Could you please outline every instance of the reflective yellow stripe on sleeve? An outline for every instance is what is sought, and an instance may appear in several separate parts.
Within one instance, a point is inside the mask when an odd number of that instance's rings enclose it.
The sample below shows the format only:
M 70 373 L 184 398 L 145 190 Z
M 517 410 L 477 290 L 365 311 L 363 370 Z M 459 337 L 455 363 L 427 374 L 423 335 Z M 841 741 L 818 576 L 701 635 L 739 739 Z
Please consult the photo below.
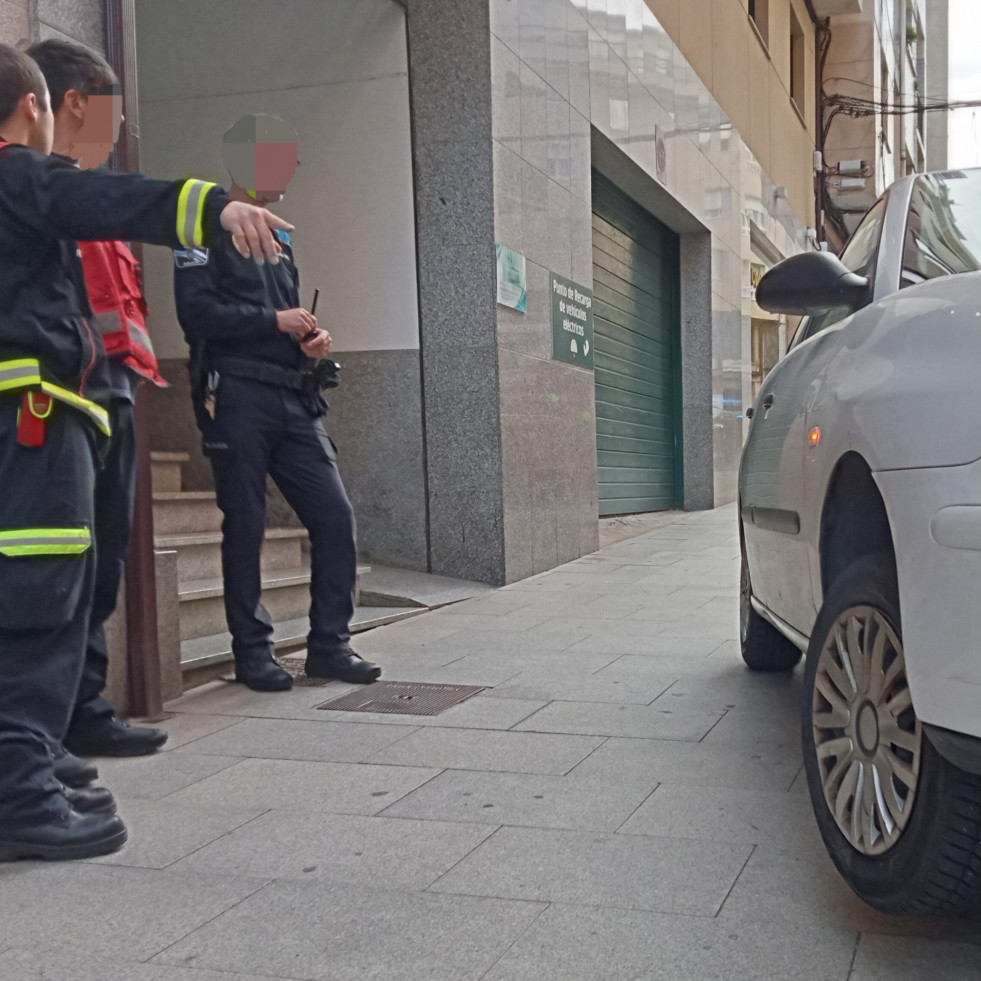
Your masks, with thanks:
M 188 180 L 184 184 L 179 195 L 177 215 L 177 237 L 185 249 L 204 245 L 203 215 L 206 198 L 211 189 L 217 185 L 213 182 L 206 182 L 198 180 Z
M 85 413 L 98 427 L 107 436 L 111 434 L 108 412 L 96 403 L 60 386 L 41 378 L 40 362 L 36 359 L 18 359 L 0 362 L 0 392 L 24 390 L 35 388 L 40 389 L 59 401 L 69 405 Z
M 86 528 L 22 528 L 0 531 L 0 554 L 10 557 L 37 555 L 75 555 L 83 553 L 91 546 L 91 531 Z

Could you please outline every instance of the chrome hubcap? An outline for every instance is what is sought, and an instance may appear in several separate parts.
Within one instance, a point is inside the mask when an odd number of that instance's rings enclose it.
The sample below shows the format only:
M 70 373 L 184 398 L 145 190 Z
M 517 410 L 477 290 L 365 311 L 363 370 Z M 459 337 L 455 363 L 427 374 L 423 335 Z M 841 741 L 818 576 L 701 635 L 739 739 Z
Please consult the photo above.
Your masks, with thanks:
M 882 614 L 872 607 L 858 606 L 844 612 L 829 633 L 819 657 L 812 700 L 812 730 L 825 799 L 839 829 L 853 847 L 866 856 L 885 853 L 898 841 L 911 815 L 917 789 L 923 736 L 912 706 L 901 641 Z

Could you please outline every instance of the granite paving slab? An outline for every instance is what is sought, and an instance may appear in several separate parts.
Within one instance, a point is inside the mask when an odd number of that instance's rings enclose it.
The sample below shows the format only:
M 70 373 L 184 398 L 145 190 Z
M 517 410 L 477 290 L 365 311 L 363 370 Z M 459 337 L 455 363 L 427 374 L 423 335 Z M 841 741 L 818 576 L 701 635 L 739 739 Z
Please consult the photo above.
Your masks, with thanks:
M 550 734 L 430 727 L 411 734 L 373 754 L 367 762 L 461 770 L 501 771 L 537 774 L 565 774 L 603 742 L 602 737 L 558 735 Z
M 846 981 L 856 939 L 852 932 L 822 929 L 819 924 L 801 924 L 790 930 L 759 923 L 738 931 L 711 918 L 656 914 L 619 909 L 595 909 L 556 904 L 549 907 L 485 977 L 484 981 L 792 981 Z
M 129 839 L 121 850 L 110 855 L 88 860 L 95 864 L 114 865 L 162 869 L 168 867 L 200 848 L 245 825 L 263 813 L 261 808 L 228 808 L 218 801 L 210 801 L 206 806 L 190 806 L 177 803 L 172 800 L 117 799 L 117 810 L 127 827 Z
M 283 760 L 249 759 L 172 795 L 168 799 L 180 803 L 205 806 L 214 800 L 232 808 L 289 809 L 347 814 L 372 815 L 436 775 L 439 769 Z
M 112 759 L 104 758 L 96 760 L 99 772 L 99 781 L 122 799 L 160 799 L 185 787 L 190 786 L 240 762 L 242 758 L 231 756 L 200 755 L 183 751 L 179 752 L 158 753 L 145 757 Z
M 660 699 L 648 706 L 553 701 L 515 726 L 516 730 L 527 731 L 699 741 L 719 722 L 725 710 L 676 711 L 658 706 Z
M 146 960 L 261 889 L 265 881 L 243 877 L 178 874 L 170 871 L 102 865 L 84 862 L 41 865 L 23 863 L 0 870 L 0 937 L 27 938 L 34 948 L 126 960 Z
M 791 849 L 770 843 L 757 846 L 722 907 L 718 918 L 737 924 L 769 922 L 776 926 L 804 922 L 817 923 L 832 928 L 895 936 L 917 937 L 958 943 L 965 942 L 977 944 L 981 938 L 978 918 L 930 917 L 897 917 L 881 914 L 865 904 L 850 890 L 838 873 L 821 844 L 815 830 Z
M 160 752 L 171 751 L 202 737 L 239 723 L 237 718 L 224 715 L 209 716 L 200 714 L 181 713 L 171 715 L 163 720 L 153 724 L 167 731 L 169 737 Z
M 248 971 L 310 981 L 478 981 L 544 909 L 537 903 L 401 892 L 390 889 L 285 881 L 274 882 L 221 917 L 217 917 L 158 956 L 153 963 L 192 965 L 199 970 Z
M 791 848 L 805 841 L 815 845 L 817 833 L 809 801 L 801 796 L 784 792 L 713 787 L 685 787 L 662 784 L 619 829 L 620 833 L 693 838 L 702 840 L 740 842 L 759 844 L 771 842 Z
M 362 762 L 385 747 L 418 731 L 407 717 L 403 728 L 367 724 L 351 725 L 326 720 L 305 721 L 295 720 L 245 719 L 231 727 L 198 739 L 181 750 L 198 754 L 235 755 L 252 758 L 305 760 L 329 762 Z
M 710 917 L 715 916 L 753 849 L 748 845 L 653 837 L 639 839 L 633 836 L 561 830 L 503 827 L 430 888 L 436 892 L 636 909 Z
M 853 965 L 848 981 L 941 981 L 976 981 L 981 975 L 981 948 L 976 943 L 957 943 L 868 934 L 863 934 L 860 938 Z
M 687 786 L 786 792 L 797 785 L 797 776 L 801 770 L 800 751 L 794 746 L 763 747 L 759 751 L 738 746 L 651 739 L 610 738 L 572 771 L 572 775 L 597 776 L 625 780 L 649 780 L 682 787 Z
M 87 952 L 81 957 L 78 952 L 56 952 L 40 949 L 16 948 L 0 955 L 0 976 L 7 981 L 270 981 L 272 976 L 220 971 L 201 971 L 190 968 L 148 964 L 122 958 L 95 957 Z
M 574 775 L 558 776 L 468 771 L 446 771 L 382 812 L 391 817 L 408 817 L 501 825 L 615 832 L 657 786 L 655 781 L 642 778 L 624 780 Z
M 385 883 L 388 888 L 411 891 L 425 889 L 494 832 L 494 827 L 426 820 L 396 820 L 386 817 L 361 817 L 355 822 L 331 813 L 308 813 L 292 809 L 271 811 L 200 849 L 174 866 L 174 870 L 216 875 L 243 875 L 272 879 L 294 878 L 358 884 L 369 886 Z

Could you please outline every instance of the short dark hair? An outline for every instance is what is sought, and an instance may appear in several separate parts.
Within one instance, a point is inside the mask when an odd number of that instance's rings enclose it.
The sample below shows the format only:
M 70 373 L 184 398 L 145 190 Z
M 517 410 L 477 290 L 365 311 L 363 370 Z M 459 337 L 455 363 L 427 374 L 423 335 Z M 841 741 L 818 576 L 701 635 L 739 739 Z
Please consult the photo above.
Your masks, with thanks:
M 38 64 L 46 80 L 51 99 L 52 111 L 57 112 L 63 104 L 66 92 L 73 89 L 85 95 L 90 94 L 90 90 L 119 83 L 115 72 L 105 59 L 95 51 L 83 45 L 54 39 L 49 39 L 30 46 L 26 51 Z
M 0 44 L 0 122 L 5 121 L 12 116 L 24 95 L 34 94 L 42 106 L 46 108 L 46 86 L 44 77 L 38 65 L 26 54 L 5 44 Z

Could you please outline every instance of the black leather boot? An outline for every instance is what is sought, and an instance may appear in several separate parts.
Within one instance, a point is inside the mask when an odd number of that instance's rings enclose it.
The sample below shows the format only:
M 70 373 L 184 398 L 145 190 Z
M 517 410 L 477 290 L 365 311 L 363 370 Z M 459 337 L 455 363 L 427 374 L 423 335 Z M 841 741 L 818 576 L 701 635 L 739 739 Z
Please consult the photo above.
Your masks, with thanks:
M 281 667 L 272 655 L 265 657 L 255 657 L 246 659 L 236 660 L 235 680 L 256 691 L 280 691 L 289 690 L 293 684 L 293 677 Z
M 134 727 L 114 715 L 88 724 L 78 725 L 69 730 L 65 738 L 65 746 L 71 753 L 82 756 L 132 757 L 152 754 L 167 741 L 167 734 L 165 730 L 147 727 Z
M 78 788 L 83 787 L 95 781 L 98 777 L 98 770 L 96 766 L 71 754 L 60 744 L 52 744 L 50 748 L 52 755 L 55 775 L 59 782 L 70 788 Z
M 65 795 L 72 808 L 80 814 L 93 813 L 116 814 L 116 806 L 113 794 L 105 787 L 89 787 L 73 789 L 65 787 Z
M 0 863 L 25 859 L 58 860 L 73 860 L 89 858 L 117 851 L 125 843 L 127 836 L 125 825 L 117 816 L 100 813 L 81 814 L 71 808 L 65 814 L 39 825 L 10 828 L 0 824 Z
M 305 664 L 305 671 L 308 677 L 329 678 L 356 684 L 368 684 L 377 680 L 381 675 L 381 669 L 378 665 L 363 659 L 352 650 L 349 648 L 328 654 L 308 654 Z

